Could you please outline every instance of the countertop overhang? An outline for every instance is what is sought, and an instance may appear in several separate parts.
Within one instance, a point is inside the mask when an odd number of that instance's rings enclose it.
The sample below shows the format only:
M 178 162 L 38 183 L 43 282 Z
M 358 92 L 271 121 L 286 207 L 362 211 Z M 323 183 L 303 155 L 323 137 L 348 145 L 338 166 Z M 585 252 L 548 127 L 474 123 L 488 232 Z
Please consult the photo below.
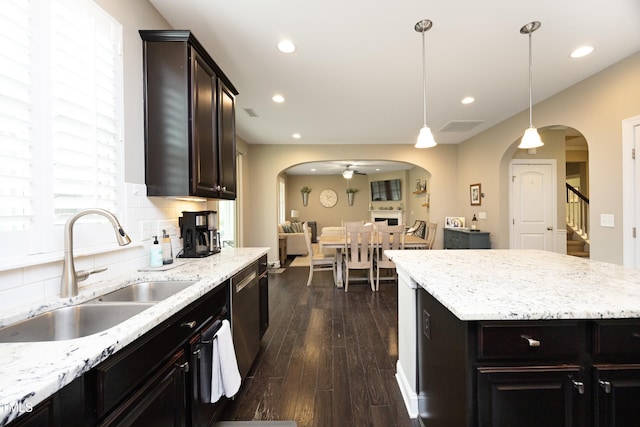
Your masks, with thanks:
M 391 250 L 385 252 L 394 262 L 400 272 L 409 277 L 433 296 L 462 321 L 498 320 L 604 319 L 640 318 L 640 270 L 628 268 L 613 264 L 539 250 Z
M 80 289 L 79 296 L 69 299 L 55 299 L 46 304 L 13 313 L 0 318 L 0 327 L 56 308 L 81 303 L 130 284 L 150 280 L 184 280 L 197 281 L 194 285 L 158 303 L 118 325 L 99 333 L 78 339 L 48 342 L 16 343 L 0 343 L 0 427 L 18 417 L 20 413 L 33 407 L 141 336 L 212 290 L 268 252 L 269 248 L 225 248 L 219 254 L 197 259 L 177 259 L 180 265 L 165 271 L 139 272 L 116 279 L 106 280 Z

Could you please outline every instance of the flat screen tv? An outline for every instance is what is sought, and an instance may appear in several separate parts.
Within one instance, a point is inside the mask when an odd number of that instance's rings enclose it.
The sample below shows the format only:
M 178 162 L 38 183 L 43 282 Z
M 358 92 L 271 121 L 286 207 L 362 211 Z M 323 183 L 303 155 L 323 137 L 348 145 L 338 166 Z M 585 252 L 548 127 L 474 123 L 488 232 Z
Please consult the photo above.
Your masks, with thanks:
M 401 179 L 390 179 L 392 180 L 372 181 L 370 182 L 371 190 L 371 201 L 397 201 L 402 200 L 401 187 Z

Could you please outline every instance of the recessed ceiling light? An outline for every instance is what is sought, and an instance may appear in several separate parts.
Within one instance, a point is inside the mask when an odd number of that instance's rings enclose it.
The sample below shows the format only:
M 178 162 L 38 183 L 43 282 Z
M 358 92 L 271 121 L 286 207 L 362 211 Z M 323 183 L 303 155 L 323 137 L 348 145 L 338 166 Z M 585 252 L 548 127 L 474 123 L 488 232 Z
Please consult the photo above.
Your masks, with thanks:
M 302 136 L 298 133 L 294 133 L 292 136 L 292 138 L 296 139 L 300 139 L 301 137 Z
M 279 51 L 283 52 L 284 53 L 291 53 L 295 52 L 296 48 L 296 46 L 289 40 L 285 39 L 280 41 L 277 46 Z
M 461 101 L 462 104 L 470 104 L 474 102 L 475 100 L 475 98 L 470 96 L 463 98 Z
M 272 97 L 272 100 L 277 103 L 282 103 L 286 100 L 285 99 L 282 95 L 277 94 Z
M 579 58 L 588 55 L 593 52 L 594 48 L 595 47 L 589 46 L 583 46 L 578 48 L 571 53 L 571 58 Z
M 311 172 L 315 172 L 318 170 L 315 168 L 310 169 Z

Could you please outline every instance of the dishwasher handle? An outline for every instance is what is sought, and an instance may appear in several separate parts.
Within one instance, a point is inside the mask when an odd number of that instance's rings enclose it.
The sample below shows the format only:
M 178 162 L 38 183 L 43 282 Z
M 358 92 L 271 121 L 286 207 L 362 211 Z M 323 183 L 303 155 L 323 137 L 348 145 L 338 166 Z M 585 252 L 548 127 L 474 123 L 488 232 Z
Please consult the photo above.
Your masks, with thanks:
M 246 287 L 250 285 L 257 277 L 257 275 L 255 271 L 254 270 L 251 274 L 242 279 L 241 281 L 234 285 L 235 293 L 239 293 L 240 292 Z

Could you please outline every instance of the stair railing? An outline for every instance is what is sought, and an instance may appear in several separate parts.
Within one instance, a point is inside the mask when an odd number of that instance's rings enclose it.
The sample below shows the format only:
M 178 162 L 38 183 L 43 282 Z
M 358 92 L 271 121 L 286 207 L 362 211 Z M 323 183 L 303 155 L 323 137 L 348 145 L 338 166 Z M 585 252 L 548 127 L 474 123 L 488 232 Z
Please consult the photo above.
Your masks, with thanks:
M 588 240 L 588 231 L 589 224 L 588 220 L 589 210 L 589 199 L 574 187 L 567 183 L 566 184 L 566 223 L 573 227 L 576 232 L 580 234 L 583 239 Z

